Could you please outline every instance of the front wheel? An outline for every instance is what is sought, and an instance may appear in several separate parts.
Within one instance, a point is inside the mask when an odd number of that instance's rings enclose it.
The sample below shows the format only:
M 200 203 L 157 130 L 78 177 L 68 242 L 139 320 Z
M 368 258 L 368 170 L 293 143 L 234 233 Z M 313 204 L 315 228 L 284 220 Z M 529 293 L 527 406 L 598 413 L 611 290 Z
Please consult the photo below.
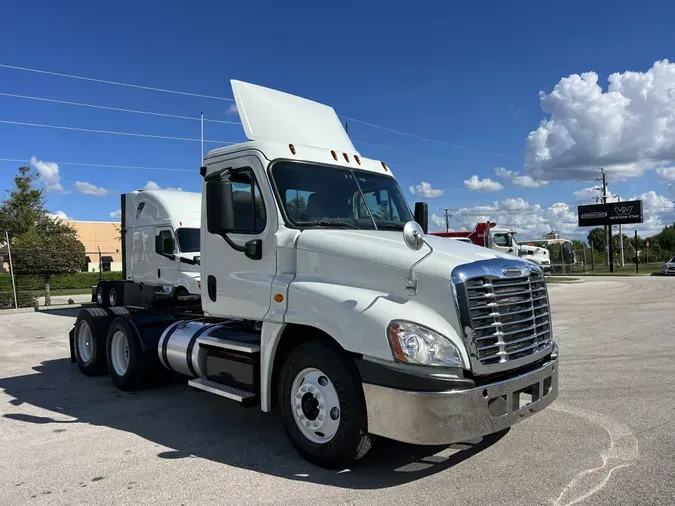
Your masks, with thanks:
M 317 342 L 309 342 L 299 346 L 289 354 L 282 367 L 278 396 L 284 428 L 291 443 L 301 456 L 316 465 L 327 468 L 345 467 L 364 456 L 372 446 L 373 436 L 368 434 L 365 402 L 357 373 L 351 360 L 341 351 Z

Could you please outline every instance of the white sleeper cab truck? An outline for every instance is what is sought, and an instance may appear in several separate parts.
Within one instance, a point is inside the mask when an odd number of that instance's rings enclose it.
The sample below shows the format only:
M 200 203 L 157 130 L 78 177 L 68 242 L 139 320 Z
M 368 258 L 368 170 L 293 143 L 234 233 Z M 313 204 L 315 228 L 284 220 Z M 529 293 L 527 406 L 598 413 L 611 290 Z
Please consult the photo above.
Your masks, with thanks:
M 201 193 L 172 190 L 141 190 L 121 195 L 122 281 L 102 281 L 95 286 L 94 300 L 100 307 L 112 307 L 125 305 L 142 307 L 160 304 L 198 302 L 200 295 L 200 275 Z
M 425 234 L 428 209 L 424 203 L 415 204 L 415 219 L 397 182 L 386 163 L 363 157 L 356 151 L 332 108 L 299 97 L 233 80 L 235 101 L 249 142 L 209 151 L 200 170 L 203 181 L 201 229 L 201 314 L 146 308 L 82 309 L 70 334 L 71 356 L 85 375 L 108 373 L 116 386 L 127 391 L 155 383 L 165 369 L 187 377 L 189 386 L 268 412 L 278 408 L 289 441 L 304 458 L 323 467 L 345 466 L 364 456 L 377 436 L 419 445 L 434 445 L 468 441 L 499 432 L 554 402 L 558 389 L 558 348 L 554 339 L 546 284 L 540 267 L 507 254 Z

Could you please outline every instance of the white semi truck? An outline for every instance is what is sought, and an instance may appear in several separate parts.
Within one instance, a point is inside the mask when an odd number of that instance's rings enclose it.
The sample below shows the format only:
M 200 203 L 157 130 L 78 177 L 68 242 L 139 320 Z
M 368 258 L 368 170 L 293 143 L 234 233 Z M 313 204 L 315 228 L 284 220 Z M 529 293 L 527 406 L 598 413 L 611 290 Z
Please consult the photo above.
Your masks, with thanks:
M 142 307 L 169 303 L 198 301 L 200 292 L 200 260 L 201 193 L 172 190 L 140 190 L 121 195 L 121 221 L 122 281 L 100 281 L 95 288 L 93 300 L 101 307 L 111 307 L 130 305 Z
M 558 392 L 558 349 L 552 330 L 548 296 L 542 271 L 534 264 L 497 251 L 425 235 L 428 217 L 426 203 L 416 203 L 414 217 L 397 182 L 386 163 L 362 157 L 355 149 L 332 108 L 288 94 L 237 81 L 231 83 L 248 142 L 210 151 L 200 171 L 203 179 L 201 233 L 201 313 L 130 307 L 82 309 L 70 334 L 71 358 L 85 375 L 107 374 L 122 391 L 150 386 L 167 370 L 187 377 L 189 386 L 268 412 L 277 406 L 290 443 L 307 460 L 323 467 L 343 467 L 364 456 L 377 436 L 423 446 L 469 441 L 503 430 L 554 402 Z
M 551 272 L 551 262 L 549 250 L 544 247 L 525 244 L 520 244 L 515 240 L 516 231 L 508 228 L 499 228 L 495 222 L 478 222 L 473 231 L 443 232 L 435 232 L 430 234 L 432 235 L 466 241 L 467 240 L 479 246 L 485 247 L 515 256 L 520 257 L 537 265 L 541 268 L 543 272 Z

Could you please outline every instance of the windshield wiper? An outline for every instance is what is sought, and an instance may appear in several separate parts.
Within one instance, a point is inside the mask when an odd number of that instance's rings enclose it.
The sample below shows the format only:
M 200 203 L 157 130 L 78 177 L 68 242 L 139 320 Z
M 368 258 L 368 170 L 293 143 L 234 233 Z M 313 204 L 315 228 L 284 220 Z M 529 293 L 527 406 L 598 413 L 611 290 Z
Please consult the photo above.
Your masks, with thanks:
M 378 229 L 386 229 L 403 230 L 404 226 L 404 224 L 390 223 L 377 223 Z
M 358 230 L 361 230 L 356 226 L 345 221 L 337 220 L 323 220 L 318 222 L 319 227 L 320 226 L 344 226 Z

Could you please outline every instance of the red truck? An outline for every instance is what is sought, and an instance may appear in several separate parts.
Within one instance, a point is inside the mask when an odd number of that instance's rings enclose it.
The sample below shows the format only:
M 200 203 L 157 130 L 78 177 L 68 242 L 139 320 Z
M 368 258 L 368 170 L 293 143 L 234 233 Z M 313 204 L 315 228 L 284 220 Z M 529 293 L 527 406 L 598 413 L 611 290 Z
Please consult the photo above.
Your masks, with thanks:
M 487 222 L 478 222 L 473 231 L 449 232 L 432 232 L 430 235 L 449 238 L 460 239 L 469 239 L 473 244 L 485 247 L 523 258 L 532 262 L 541 267 L 544 272 L 551 271 L 551 264 L 549 251 L 545 248 L 532 245 L 519 245 L 515 239 L 516 230 L 501 228 L 496 228 L 496 222 Z

